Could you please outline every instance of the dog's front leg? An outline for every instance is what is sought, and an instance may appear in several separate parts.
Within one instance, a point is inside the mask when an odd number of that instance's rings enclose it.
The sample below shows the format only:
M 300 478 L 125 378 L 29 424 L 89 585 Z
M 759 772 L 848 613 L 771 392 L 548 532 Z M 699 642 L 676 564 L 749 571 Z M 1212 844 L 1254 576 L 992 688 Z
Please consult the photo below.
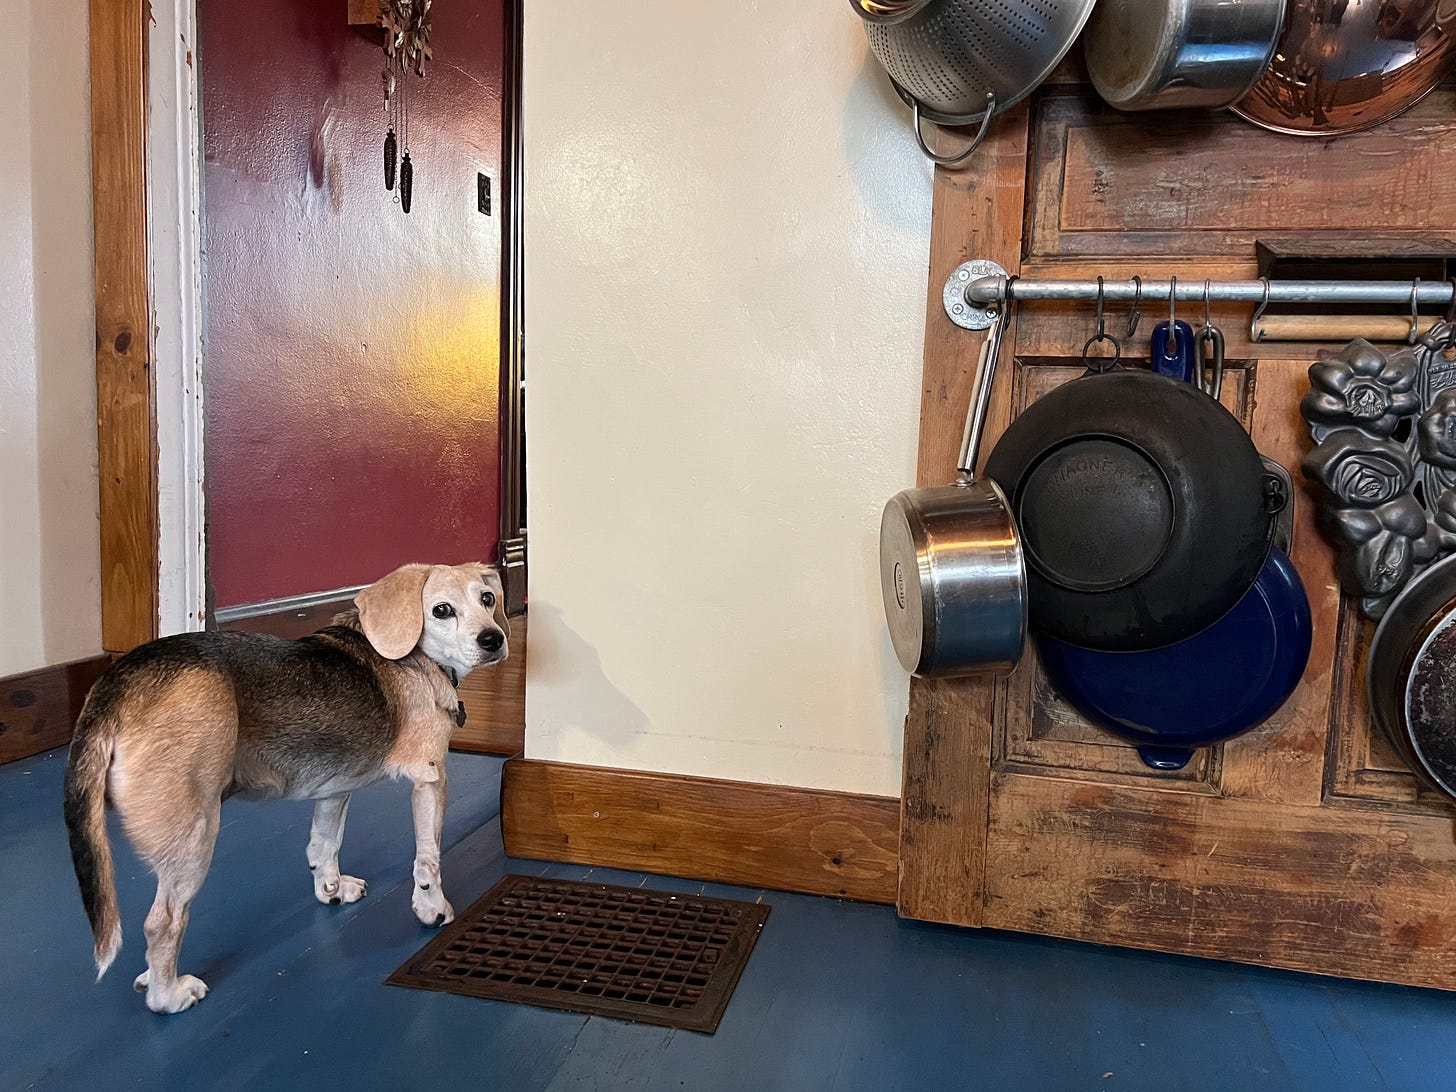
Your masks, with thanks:
M 307 853 L 308 864 L 313 873 L 315 896 L 320 902 L 331 905 L 355 902 L 367 893 L 367 884 L 363 879 L 339 874 L 338 858 L 350 796 L 346 793 L 316 801 Z
M 414 780 L 412 802 L 416 839 L 416 853 L 413 870 L 414 886 L 411 908 L 424 925 L 439 926 L 454 920 L 453 908 L 443 895 L 440 872 L 440 851 L 442 827 L 447 795 L 447 780 L 443 761 L 429 764 L 433 778 Z

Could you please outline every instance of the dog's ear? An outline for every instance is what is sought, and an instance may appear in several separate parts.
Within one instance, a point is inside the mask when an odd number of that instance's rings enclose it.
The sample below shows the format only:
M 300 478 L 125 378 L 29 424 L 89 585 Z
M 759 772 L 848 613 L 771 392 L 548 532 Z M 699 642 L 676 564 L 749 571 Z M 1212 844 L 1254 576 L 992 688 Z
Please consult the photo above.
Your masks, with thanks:
M 497 569 L 493 567 L 480 564 L 482 578 L 495 595 L 495 605 L 493 609 L 493 619 L 508 639 L 511 634 L 511 629 L 505 609 L 506 605 L 505 596 L 502 579 Z
M 406 564 L 358 593 L 354 601 L 359 611 L 360 625 L 366 637 L 377 652 L 386 659 L 397 660 L 409 654 L 416 647 L 423 633 L 423 589 L 432 566 L 423 564 Z

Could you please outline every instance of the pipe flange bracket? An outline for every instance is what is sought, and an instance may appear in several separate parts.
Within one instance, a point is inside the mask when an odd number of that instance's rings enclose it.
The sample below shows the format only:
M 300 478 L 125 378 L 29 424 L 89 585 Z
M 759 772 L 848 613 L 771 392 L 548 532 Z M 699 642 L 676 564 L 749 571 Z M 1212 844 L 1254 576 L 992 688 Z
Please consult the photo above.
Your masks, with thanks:
M 943 289 L 943 304 L 946 314 L 955 325 L 970 330 L 983 330 L 989 328 L 1001 309 L 1001 303 L 973 303 L 967 300 L 965 290 L 972 281 L 986 277 L 1008 277 L 1007 270 L 993 261 L 978 259 L 961 264 L 949 276 Z

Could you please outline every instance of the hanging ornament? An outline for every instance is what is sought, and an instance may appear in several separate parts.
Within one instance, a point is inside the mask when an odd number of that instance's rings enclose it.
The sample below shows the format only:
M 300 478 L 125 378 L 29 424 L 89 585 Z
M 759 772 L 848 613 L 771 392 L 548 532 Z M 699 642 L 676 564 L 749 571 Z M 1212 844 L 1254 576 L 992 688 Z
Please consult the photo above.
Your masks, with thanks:
M 396 85 L 395 74 L 387 67 L 383 74 L 386 113 L 388 118 L 388 128 L 384 144 L 384 168 L 386 189 L 392 191 L 395 186 L 398 151 L 398 142 L 393 124 L 392 109 L 392 98 Z
M 400 189 L 395 198 L 407 214 L 411 208 L 413 172 L 409 143 L 407 74 L 411 72 L 418 78 L 423 78 L 425 62 L 433 58 L 429 41 L 432 0 L 380 0 L 379 25 L 383 28 L 386 65 L 383 74 L 387 129 L 384 145 L 385 184 L 388 190 L 394 190 L 397 175 Z

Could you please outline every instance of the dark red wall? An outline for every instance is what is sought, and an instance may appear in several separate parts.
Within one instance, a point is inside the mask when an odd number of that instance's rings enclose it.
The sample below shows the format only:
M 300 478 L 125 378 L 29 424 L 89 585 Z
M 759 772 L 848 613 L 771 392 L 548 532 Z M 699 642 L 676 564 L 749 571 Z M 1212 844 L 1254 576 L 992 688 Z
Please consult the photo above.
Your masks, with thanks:
M 345 0 L 201 0 L 199 10 L 205 163 L 207 473 L 209 566 L 218 608 L 369 582 L 405 561 L 493 560 L 498 534 L 498 383 L 500 120 L 504 33 L 501 0 L 453 0 L 434 4 L 433 59 L 423 81 L 411 79 L 411 150 L 415 170 L 412 212 L 405 215 L 383 184 L 383 53 L 378 45 L 347 25 Z M 477 171 L 491 176 L 495 216 L 477 211 Z

